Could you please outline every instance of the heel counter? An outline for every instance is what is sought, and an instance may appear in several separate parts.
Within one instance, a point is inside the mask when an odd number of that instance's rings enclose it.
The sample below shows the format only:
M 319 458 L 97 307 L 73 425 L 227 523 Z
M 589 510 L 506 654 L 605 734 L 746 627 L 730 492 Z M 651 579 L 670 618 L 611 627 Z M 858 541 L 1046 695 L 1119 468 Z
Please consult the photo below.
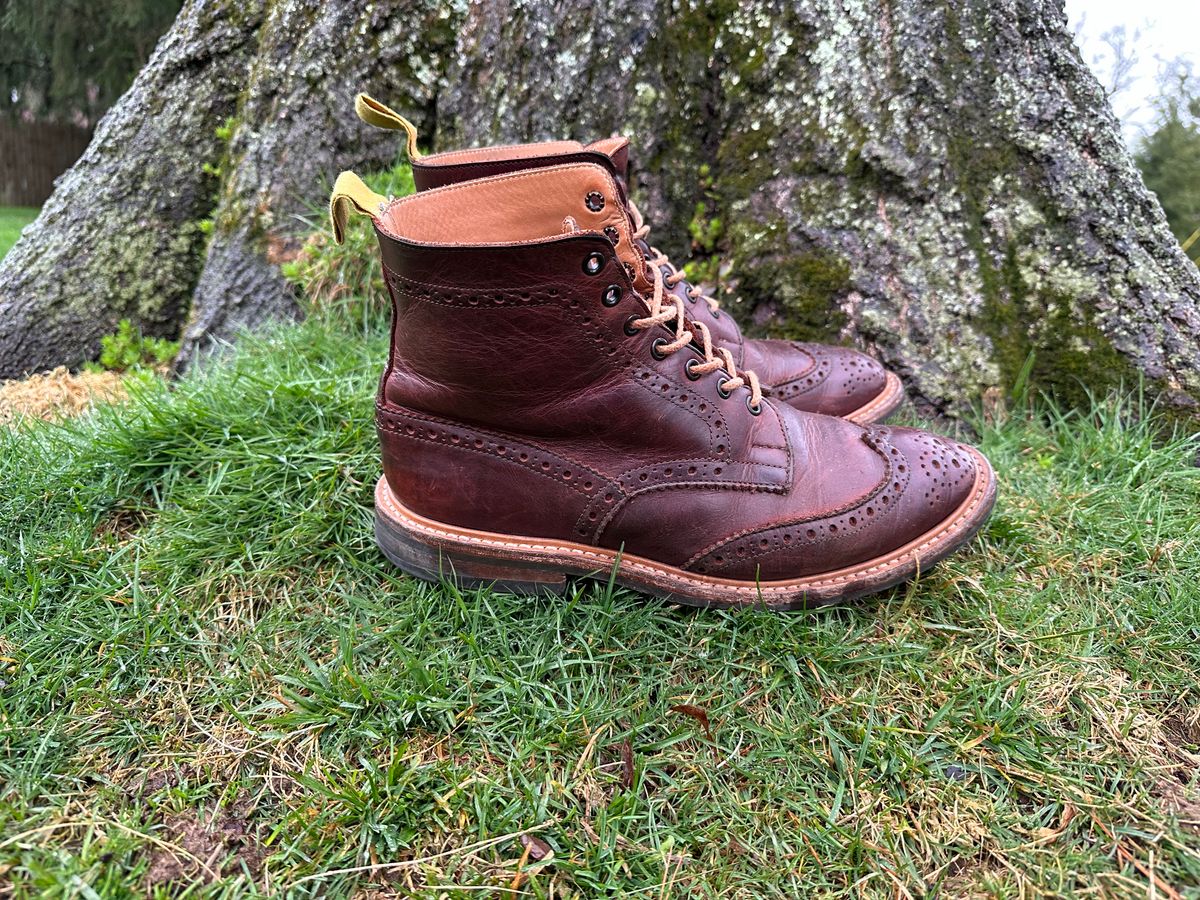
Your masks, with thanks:
M 385 402 L 377 405 L 376 422 L 382 450 L 384 474 L 393 493 L 404 505 L 423 516 L 457 526 L 534 537 L 550 537 L 590 543 L 597 523 L 588 519 L 596 497 L 618 496 L 620 487 L 599 473 L 539 446 L 427 416 Z

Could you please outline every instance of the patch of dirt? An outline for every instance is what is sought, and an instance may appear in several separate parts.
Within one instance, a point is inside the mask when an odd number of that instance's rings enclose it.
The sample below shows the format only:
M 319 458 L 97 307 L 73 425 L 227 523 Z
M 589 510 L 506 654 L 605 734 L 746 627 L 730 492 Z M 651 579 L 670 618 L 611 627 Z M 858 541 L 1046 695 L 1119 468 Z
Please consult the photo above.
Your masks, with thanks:
M 1196 709 L 1188 711 L 1176 710 L 1163 721 L 1163 728 L 1174 745 L 1193 752 L 1200 751 L 1200 706 Z
M 54 420 L 77 415 L 90 409 L 98 403 L 118 402 L 127 396 L 121 375 L 110 372 L 82 372 L 73 374 L 64 367 L 59 367 L 49 372 L 30 376 L 24 379 L 0 382 L 0 424 L 7 424 L 21 417 Z
M 187 764 L 178 767 L 155 769 L 142 771 L 139 777 L 135 776 L 127 780 L 124 787 L 131 797 L 139 800 L 165 789 L 179 787 L 195 774 L 195 770 Z
M 158 886 L 174 883 L 208 884 L 244 869 L 257 881 L 266 854 L 260 844 L 243 808 L 236 806 L 220 812 L 209 822 L 202 822 L 195 810 L 188 810 L 170 817 L 165 821 L 165 830 L 158 835 L 163 842 L 155 845 L 150 854 L 150 864 L 145 877 L 147 892 Z
M 97 539 L 111 538 L 118 543 L 123 543 L 129 540 L 147 522 L 149 515 L 145 509 L 134 507 L 121 507 L 114 511 L 95 528 L 94 535 Z
M 932 900 L 990 900 L 1002 893 L 995 889 L 1011 878 L 1011 874 L 997 864 L 985 859 L 957 859 L 948 867 L 944 878 L 936 885 L 929 885 L 930 892 L 926 895 Z
M 1164 811 L 1170 815 L 1177 817 L 1181 825 L 1193 831 L 1200 831 L 1200 793 L 1177 780 L 1167 778 L 1161 780 L 1156 784 L 1153 792 Z

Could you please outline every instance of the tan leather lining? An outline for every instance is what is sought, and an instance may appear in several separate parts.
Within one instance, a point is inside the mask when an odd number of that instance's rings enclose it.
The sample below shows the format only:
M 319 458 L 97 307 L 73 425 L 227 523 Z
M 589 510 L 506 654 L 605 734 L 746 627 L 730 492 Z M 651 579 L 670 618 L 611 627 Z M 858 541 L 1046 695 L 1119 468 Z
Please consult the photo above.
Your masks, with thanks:
M 642 263 L 631 239 L 632 225 L 619 198 L 619 192 L 613 177 L 604 167 L 593 163 L 575 163 L 485 178 L 425 191 L 389 204 L 377 219 L 383 232 L 414 243 L 450 245 L 492 245 L 535 241 L 562 236 L 565 218 L 573 219 L 578 230 L 603 233 L 606 228 L 615 228 L 618 234 L 617 253 L 638 271 Z M 587 196 L 595 191 L 604 198 L 603 207 L 595 211 L 586 204 Z
M 591 151 L 611 156 L 629 144 L 628 138 L 617 136 L 595 141 L 586 145 L 580 142 L 568 140 L 521 144 L 504 145 L 448 151 L 420 157 L 419 161 L 421 165 L 435 167 L 441 165 L 460 165 L 470 163 L 480 163 L 497 162 Z
M 420 161 L 422 165 L 433 166 L 441 164 L 459 164 L 471 162 L 483 162 L 502 161 L 577 152 L 583 151 L 584 146 L 576 141 L 555 141 L 538 143 L 506 145 L 448 151 L 423 157 Z
M 616 136 L 608 138 L 602 139 L 589 143 L 584 149 L 597 151 L 611 157 L 629 144 L 628 138 L 620 136 Z

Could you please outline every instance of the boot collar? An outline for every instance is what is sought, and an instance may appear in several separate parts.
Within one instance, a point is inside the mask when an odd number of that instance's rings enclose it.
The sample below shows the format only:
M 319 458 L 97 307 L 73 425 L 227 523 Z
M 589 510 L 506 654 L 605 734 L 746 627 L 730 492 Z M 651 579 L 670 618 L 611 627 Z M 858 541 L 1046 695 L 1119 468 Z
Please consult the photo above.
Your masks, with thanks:
M 626 181 L 629 153 L 628 138 L 617 136 L 585 144 L 575 141 L 559 141 L 495 146 L 426 155 L 411 159 L 414 181 L 417 190 L 422 191 L 492 176 L 573 163 L 591 163 L 601 166 L 611 174 L 617 185 L 622 203 L 627 200 Z
M 427 190 L 386 204 L 373 216 L 381 235 L 415 246 L 509 246 L 545 242 L 566 235 L 591 234 L 610 242 L 636 290 L 643 293 L 653 288 L 653 279 L 633 236 L 634 228 L 624 195 L 611 167 L 590 160 L 515 171 Z M 584 151 L 594 156 L 612 157 L 593 151 Z

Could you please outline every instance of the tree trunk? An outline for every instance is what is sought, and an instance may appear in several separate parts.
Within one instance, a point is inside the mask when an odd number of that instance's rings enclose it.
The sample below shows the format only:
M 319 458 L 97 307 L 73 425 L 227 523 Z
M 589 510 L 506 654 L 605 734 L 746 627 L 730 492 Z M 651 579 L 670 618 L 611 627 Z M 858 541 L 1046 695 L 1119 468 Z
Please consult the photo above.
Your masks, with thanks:
M 406 111 L 439 149 L 478 143 L 629 133 L 634 142 L 636 196 L 654 224 L 653 241 L 677 258 L 696 251 L 720 271 L 726 304 L 758 333 L 859 341 L 903 375 L 914 399 L 948 416 L 1016 384 L 1029 363 L 1033 383 L 1072 401 L 1092 389 L 1142 380 L 1193 416 L 1200 396 L 1200 271 L 1182 254 L 1132 165 L 1105 97 L 1073 45 L 1060 4 L 1049 0 L 928 0 L 922 3 L 718 2 L 698 6 L 641 0 L 462 4 L 278 0 L 265 12 L 193 0 L 132 90 L 102 124 L 91 150 L 61 185 L 37 225 L 0 267 L 0 375 L 84 359 L 119 316 L 134 315 L 151 331 L 178 329 L 192 293 L 185 354 L 267 317 L 293 314 L 296 306 L 274 263 L 287 253 L 294 214 L 324 203 L 324 185 L 341 167 L 383 164 L 400 148 L 394 139 L 361 126 L 349 111 L 352 93 L 363 88 Z M 196 223 L 213 208 L 201 163 L 221 160 L 212 238 L 202 252 Z M 213 135 L 232 116 L 232 140 L 225 146 Z M 86 182 L 90 202 L 64 216 Z M 46 339 L 46 320 L 70 340 Z M 139 225 L 148 208 L 156 211 L 149 230 Z
M 277 264 L 298 249 L 300 225 L 293 217 L 306 213 L 323 225 L 328 188 L 341 168 L 387 165 L 399 152 L 393 136 L 364 129 L 353 111 L 353 97 L 366 84 L 376 85 L 422 122 L 431 122 L 438 83 L 438 61 L 453 47 L 453 32 L 436 2 L 365 3 L 288 0 L 274 4 L 261 28 L 249 78 L 233 127 L 230 151 L 231 161 L 214 217 L 214 230 L 195 292 L 180 362 L 185 365 L 214 338 L 230 338 L 237 330 L 273 318 L 292 316 L 299 310 L 290 287 L 282 277 Z
M 223 153 L 216 127 L 234 112 L 236 96 L 245 79 L 260 13 L 250 4 L 241 7 L 191 2 L 118 105 L 102 119 L 87 150 L 73 168 L 59 180 L 39 216 L 0 264 L 0 377 L 12 377 L 62 364 L 76 365 L 96 356 L 100 337 L 114 331 L 120 318 L 132 318 L 150 335 L 175 336 L 188 310 L 205 243 L 202 221 L 210 214 L 216 181 L 208 172 Z

